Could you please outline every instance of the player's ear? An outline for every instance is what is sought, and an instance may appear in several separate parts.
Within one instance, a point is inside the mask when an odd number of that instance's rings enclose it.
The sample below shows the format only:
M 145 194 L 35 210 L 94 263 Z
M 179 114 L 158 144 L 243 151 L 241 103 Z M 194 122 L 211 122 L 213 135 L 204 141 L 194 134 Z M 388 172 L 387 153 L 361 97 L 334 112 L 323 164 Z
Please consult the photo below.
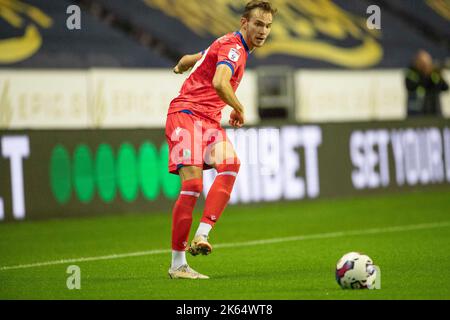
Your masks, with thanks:
M 242 16 L 240 21 L 241 23 L 241 28 L 245 30 L 247 29 L 247 26 L 248 22 L 247 18 L 243 17 Z

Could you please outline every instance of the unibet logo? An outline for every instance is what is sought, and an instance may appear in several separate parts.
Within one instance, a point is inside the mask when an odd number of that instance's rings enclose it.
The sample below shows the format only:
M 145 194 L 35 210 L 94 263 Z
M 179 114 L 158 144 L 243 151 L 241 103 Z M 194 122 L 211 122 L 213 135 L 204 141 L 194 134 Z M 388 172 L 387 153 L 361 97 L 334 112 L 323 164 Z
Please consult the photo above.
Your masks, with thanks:
M 180 189 L 180 182 L 178 177 L 168 173 L 167 167 L 168 159 L 168 147 L 165 142 L 159 150 L 150 142 L 144 142 L 137 151 L 131 143 L 122 143 L 116 153 L 109 144 L 99 144 L 94 154 L 86 144 L 80 144 L 75 147 L 71 156 L 68 150 L 62 145 L 55 146 L 51 154 L 50 167 L 50 183 L 53 194 L 58 203 L 63 204 L 67 203 L 74 193 L 80 202 L 87 204 L 92 201 L 96 191 L 101 200 L 108 204 L 116 199 L 118 192 L 124 201 L 129 202 L 135 201 L 141 192 L 145 199 L 152 201 L 158 198 L 162 190 L 163 195 L 170 199 L 176 198 Z

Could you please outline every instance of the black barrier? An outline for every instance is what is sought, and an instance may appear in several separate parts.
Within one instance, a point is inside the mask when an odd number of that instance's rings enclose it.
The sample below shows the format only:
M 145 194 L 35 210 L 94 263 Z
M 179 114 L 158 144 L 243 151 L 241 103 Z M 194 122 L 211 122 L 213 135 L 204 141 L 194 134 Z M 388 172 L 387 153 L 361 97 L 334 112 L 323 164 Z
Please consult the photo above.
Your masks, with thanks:
M 228 137 L 233 143 L 242 162 L 241 169 L 231 199 L 231 204 L 239 204 L 379 194 L 431 188 L 450 187 L 450 120 L 429 118 L 396 122 L 342 123 L 316 125 L 280 124 L 227 130 Z M 52 130 L 0 131 L 0 221 L 95 215 L 134 212 L 168 212 L 179 192 L 180 184 L 178 176 L 169 174 L 167 168 L 168 150 L 163 129 L 138 129 L 132 130 Z M 214 178 L 215 170 L 208 170 L 204 174 L 205 195 Z

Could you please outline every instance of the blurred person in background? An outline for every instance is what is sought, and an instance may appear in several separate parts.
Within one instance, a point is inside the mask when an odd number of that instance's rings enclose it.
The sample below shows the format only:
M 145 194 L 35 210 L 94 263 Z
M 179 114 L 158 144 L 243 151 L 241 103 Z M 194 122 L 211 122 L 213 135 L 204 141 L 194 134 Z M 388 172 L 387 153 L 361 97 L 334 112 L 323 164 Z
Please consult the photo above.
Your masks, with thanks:
M 424 115 L 442 115 L 440 96 L 441 92 L 448 90 L 448 85 L 442 75 L 442 69 L 433 64 L 432 56 L 425 50 L 419 50 L 416 54 L 410 66 L 406 71 L 405 78 L 405 84 L 408 91 L 407 108 L 408 117 Z

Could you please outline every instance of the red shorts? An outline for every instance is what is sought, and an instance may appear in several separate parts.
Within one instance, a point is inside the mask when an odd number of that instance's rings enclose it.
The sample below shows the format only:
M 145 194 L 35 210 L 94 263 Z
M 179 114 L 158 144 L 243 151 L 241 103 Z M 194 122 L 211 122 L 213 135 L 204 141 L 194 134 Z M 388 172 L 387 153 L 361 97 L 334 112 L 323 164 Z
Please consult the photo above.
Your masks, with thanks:
M 178 174 L 178 170 L 183 166 L 195 166 L 203 168 L 205 170 L 213 168 L 210 164 L 209 157 L 212 146 L 216 143 L 222 141 L 227 141 L 226 132 L 217 122 L 200 117 L 188 111 L 179 112 L 168 114 L 166 124 L 166 129 L 165 133 L 169 148 L 169 173 Z

